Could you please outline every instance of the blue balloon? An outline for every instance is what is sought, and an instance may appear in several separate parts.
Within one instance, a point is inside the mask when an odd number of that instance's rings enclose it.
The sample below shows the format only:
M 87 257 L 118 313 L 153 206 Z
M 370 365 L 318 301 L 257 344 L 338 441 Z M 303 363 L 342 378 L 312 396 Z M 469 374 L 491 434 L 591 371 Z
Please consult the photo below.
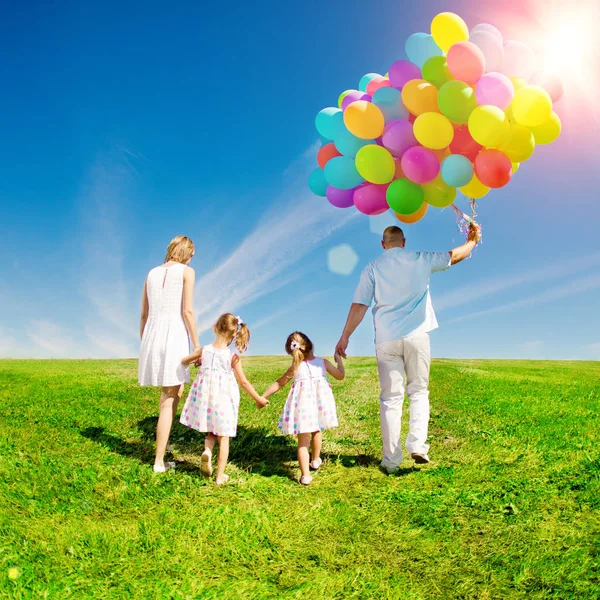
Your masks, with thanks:
M 368 73 L 362 77 L 359 83 L 358 89 L 363 92 L 366 92 L 368 84 L 370 83 L 370 81 L 377 77 L 381 77 L 381 75 L 377 73 Z
M 354 135 L 344 126 L 344 130 L 335 138 L 334 143 L 336 148 L 342 155 L 354 158 L 359 150 L 364 146 L 375 143 L 374 140 L 367 140 L 359 138 Z
M 382 87 L 375 92 L 372 99 L 372 103 L 376 105 L 380 109 L 384 116 L 386 124 L 392 120 L 409 118 L 409 112 L 402 102 L 401 93 L 398 89 L 391 87 Z
M 320 111 L 315 118 L 315 126 L 319 134 L 325 138 L 332 140 L 338 135 L 344 127 L 343 115 L 343 111 L 338 108 L 329 107 Z
M 326 181 L 330 185 L 339 189 L 351 189 L 361 184 L 364 180 L 357 171 L 354 158 L 345 156 L 331 158 L 326 164 L 324 171 Z
M 457 188 L 467 185 L 471 180 L 473 176 L 473 165 L 467 157 L 457 154 L 446 157 L 441 166 L 441 176 L 443 181 L 448 185 Z
M 442 56 L 445 54 L 437 45 L 430 34 L 422 33 L 414 33 L 406 40 L 405 51 L 410 61 L 422 68 L 427 59 L 431 58 L 433 56 Z
M 326 197 L 327 182 L 325 178 L 324 172 L 322 168 L 317 168 L 309 174 L 308 183 L 309 187 L 312 192 L 316 195 Z

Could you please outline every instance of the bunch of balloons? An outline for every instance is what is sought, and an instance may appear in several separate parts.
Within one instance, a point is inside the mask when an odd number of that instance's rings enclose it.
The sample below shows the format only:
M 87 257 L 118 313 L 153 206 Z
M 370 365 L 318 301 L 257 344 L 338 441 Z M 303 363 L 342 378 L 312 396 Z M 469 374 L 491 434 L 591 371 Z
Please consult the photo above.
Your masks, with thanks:
M 431 34 L 415 33 L 408 38 L 405 48 L 408 59 L 394 62 L 385 75 L 370 73 L 361 78 L 357 89 L 346 90 L 339 96 L 338 107 L 325 108 L 317 114 L 315 124 L 323 142 L 317 156 L 319 166 L 309 176 L 309 187 L 315 194 L 326 197 L 333 206 L 340 208 L 354 207 L 366 215 L 376 215 L 391 209 L 403 223 L 415 223 L 425 215 L 429 207 L 444 208 L 453 204 L 458 190 L 472 200 L 484 197 L 490 189 L 505 186 L 522 163 L 531 157 L 536 146 L 553 142 L 561 133 L 561 121 L 552 108 L 562 95 L 562 86 L 558 78 L 536 74 L 536 56 L 525 43 L 504 40 L 499 30 L 490 24 L 478 24 L 471 31 L 457 14 L 445 12 L 436 16 L 431 23 Z

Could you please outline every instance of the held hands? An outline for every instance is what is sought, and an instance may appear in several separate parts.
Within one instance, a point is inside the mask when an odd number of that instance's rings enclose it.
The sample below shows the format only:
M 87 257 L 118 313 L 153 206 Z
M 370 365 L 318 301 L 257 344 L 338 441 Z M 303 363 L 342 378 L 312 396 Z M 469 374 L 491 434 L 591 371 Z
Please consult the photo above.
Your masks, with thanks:
M 334 355 L 334 359 L 338 368 L 342 370 L 344 369 L 343 359 L 341 355 L 336 351 L 336 352 Z
M 337 363 L 339 359 L 335 357 L 343 358 L 347 358 L 346 352 L 348 347 L 349 341 L 348 336 L 342 335 L 336 346 L 334 354 L 334 357 Z
M 260 410 L 268 406 L 270 401 L 266 398 L 260 395 L 259 399 L 255 400 L 255 403 L 259 411 Z
M 474 222 L 469 225 L 468 236 L 468 242 L 472 242 L 476 245 L 480 242 L 482 237 L 481 230 L 480 226 Z

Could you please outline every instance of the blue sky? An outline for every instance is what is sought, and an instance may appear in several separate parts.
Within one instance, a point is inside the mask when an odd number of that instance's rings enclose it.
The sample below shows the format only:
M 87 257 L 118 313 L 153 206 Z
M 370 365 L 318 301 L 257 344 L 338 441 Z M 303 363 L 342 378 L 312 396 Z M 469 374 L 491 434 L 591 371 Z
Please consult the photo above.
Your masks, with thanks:
M 297 328 L 307 331 L 323 355 L 331 352 L 339 336 L 361 268 L 380 253 L 379 239 L 365 216 L 333 208 L 307 191 L 306 176 L 314 166 L 316 147 L 314 115 L 369 71 L 385 72 L 393 61 L 404 57 L 404 41 L 412 32 L 427 31 L 432 17 L 443 9 L 459 12 L 470 26 L 487 21 L 497 24 L 509 39 L 537 20 L 535 7 L 513 2 L 512 13 L 498 14 L 493 2 L 333 2 L 194 3 L 123 2 L 4 5 L 0 20 L 3 90 L 0 101 L 0 233 L 5 258 L 0 264 L 0 357 L 103 357 L 136 355 L 140 295 L 146 271 L 161 263 L 169 240 L 176 234 L 187 234 L 196 242 L 197 306 L 203 344 L 211 340 L 209 325 L 223 309 L 240 313 L 252 328 L 251 354 L 281 353 L 287 333 Z M 595 141 L 600 133 L 596 112 L 569 111 L 569 99 L 582 91 L 567 89 L 561 113 L 566 131 L 557 143 L 539 148 L 506 188 L 489 193 L 478 205 L 485 240 L 472 259 L 432 279 L 432 294 L 441 327 L 432 336 L 434 356 L 454 357 L 600 358 L 600 252 L 598 234 L 600 172 Z M 422 222 L 405 228 L 410 249 L 448 250 L 462 241 L 451 212 L 432 210 Z M 341 244 L 350 244 L 359 258 L 356 268 L 347 277 L 328 271 L 328 252 Z M 373 354 L 371 323 L 367 321 L 354 336 L 349 350 L 355 354 Z

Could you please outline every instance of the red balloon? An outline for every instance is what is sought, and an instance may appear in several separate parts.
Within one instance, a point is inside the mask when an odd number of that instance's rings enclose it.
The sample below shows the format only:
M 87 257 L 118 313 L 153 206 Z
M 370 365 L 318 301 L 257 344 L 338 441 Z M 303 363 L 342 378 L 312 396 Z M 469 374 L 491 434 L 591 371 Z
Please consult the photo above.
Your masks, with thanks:
M 367 86 L 366 93 L 371 96 L 379 89 L 383 87 L 391 87 L 389 79 L 385 77 L 382 76 L 373 78 Z
M 317 156 L 317 160 L 319 167 L 323 169 L 329 160 L 335 157 L 342 156 L 335 146 L 334 142 L 323 145 L 319 150 Z
M 498 150 L 492 149 L 487 149 L 480 152 L 477 156 L 474 164 L 476 176 L 482 184 L 490 188 L 498 188 L 502 187 L 508 183 L 512 176 L 512 164 L 509 158 L 505 154 Z
M 479 144 L 473 139 L 468 130 L 467 126 L 456 128 L 453 140 L 449 146 L 450 150 L 453 154 L 460 154 L 468 158 L 472 162 L 474 161 L 478 153 L 482 150 L 483 146 Z

